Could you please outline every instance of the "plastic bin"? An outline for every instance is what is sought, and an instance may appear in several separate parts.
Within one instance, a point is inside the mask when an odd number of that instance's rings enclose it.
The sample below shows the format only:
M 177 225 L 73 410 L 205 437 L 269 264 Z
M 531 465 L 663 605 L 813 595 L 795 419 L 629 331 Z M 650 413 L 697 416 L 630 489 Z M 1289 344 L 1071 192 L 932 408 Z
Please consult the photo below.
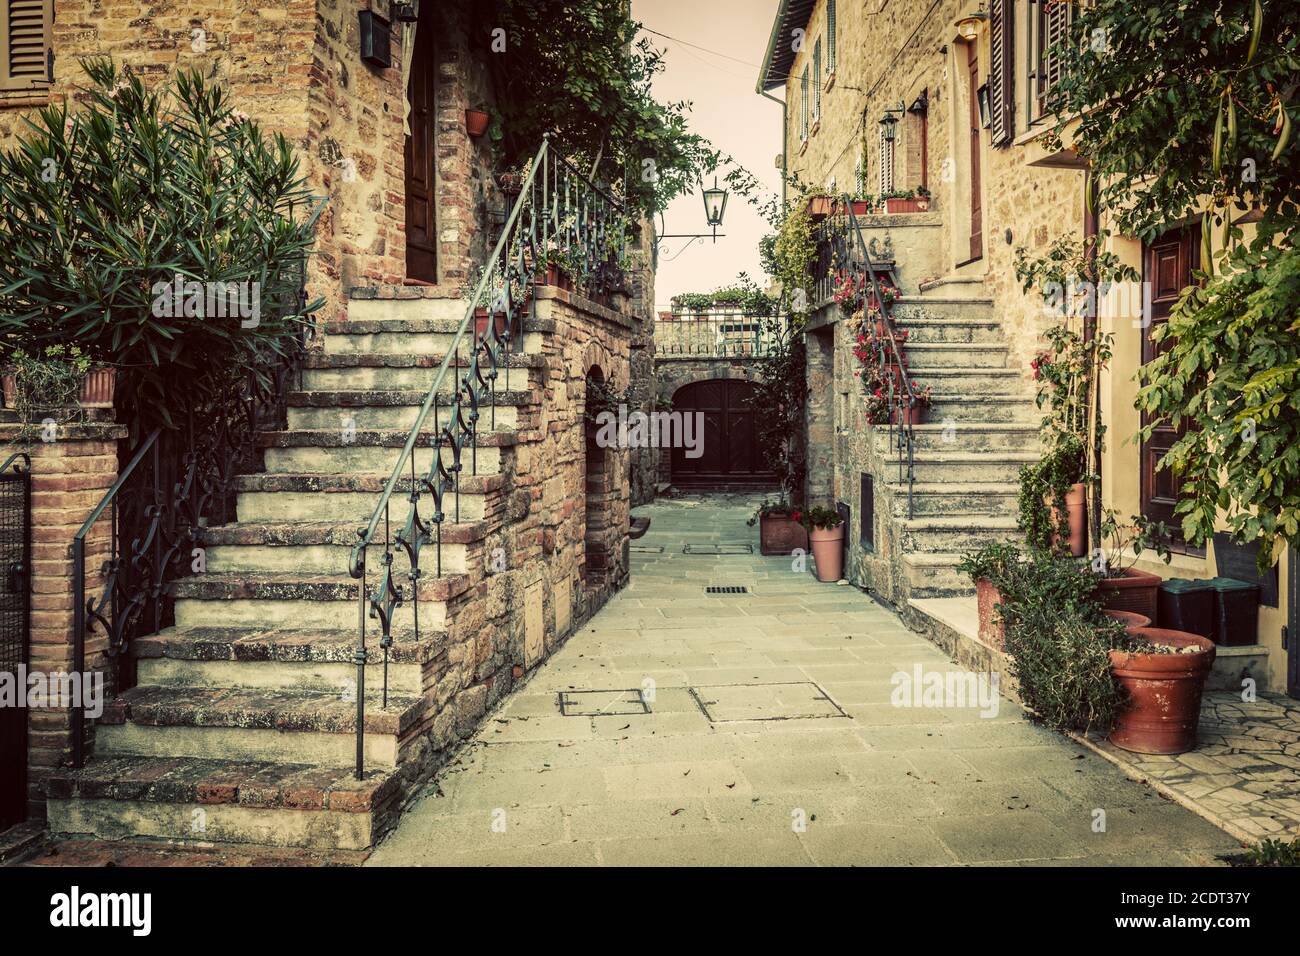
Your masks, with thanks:
M 1195 634 L 1213 640 L 1215 632 L 1216 610 L 1216 590 L 1209 581 L 1172 578 L 1162 582 L 1158 594 L 1158 627 Z
M 1213 587 L 1216 599 L 1214 616 L 1215 632 L 1211 637 L 1216 644 L 1227 646 L 1253 645 L 1257 643 L 1259 585 L 1225 577 L 1216 577 L 1207 582 Z

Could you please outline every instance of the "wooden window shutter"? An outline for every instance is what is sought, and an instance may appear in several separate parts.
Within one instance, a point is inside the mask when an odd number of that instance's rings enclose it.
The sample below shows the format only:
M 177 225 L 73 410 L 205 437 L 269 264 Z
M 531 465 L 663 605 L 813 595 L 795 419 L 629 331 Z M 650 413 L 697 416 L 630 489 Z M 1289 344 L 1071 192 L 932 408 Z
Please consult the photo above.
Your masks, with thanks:
M 0 90 L 27 90 L 47 87 L 49 80 L 49 57 L 51 49 L 51 26 L 53 18 L 53 0 L 0 0 Z
M 809 133 L 809 71 L 806 65 L 801 76 L 801 139 L 807 140 Z
M 1013 5 L 1013 0 L 990 0 L 990 61 L 989 102 L 991 117 L 991 144 L 995 147 L 1003 147 L 1010 143 L 1014 135 L 1014 98 L 1013 69 L 1014 53 L 1013 16 L 1009 15 L 1008 7 Z
M 822 79 L 821 75 L 822 57 L 822 42 L 819 36 L 815 42 L 812 73 L 814 105 L 813 114 L 815 120 L 819 121 L 821 116 L 821 99 Z
M 894 140 L 887 139 L 883 129 L 879 133 L 879 191 L 881 195 L 894 191 Z
M 827 73 L 834 73 L 836 69 L 836 5 L 835 0 L 828 0 L 827 13 Z
M 1060 51 L 1066 40 L 1071 19 L 1072 7 L 1070 3 L 1059 0 L 1040 0 L 1040 12 L 1039 16 L 1040 34 L 1039 40 L 1041 53 L 1038 75 L 1038 94 L 1040 114 L 1046 111 L 1046 94 L 1060 81 L 1064 66 Z

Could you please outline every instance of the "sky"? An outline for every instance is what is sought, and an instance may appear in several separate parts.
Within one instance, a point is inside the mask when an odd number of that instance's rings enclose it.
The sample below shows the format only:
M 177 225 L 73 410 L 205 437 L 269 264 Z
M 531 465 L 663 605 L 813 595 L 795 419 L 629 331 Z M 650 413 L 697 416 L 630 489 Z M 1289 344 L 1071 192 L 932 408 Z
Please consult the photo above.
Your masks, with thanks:
M 686 100 L 693 104 L 689 116 L 692 130 L 706 137 L 716 148 L 731 155 L 759 179 L 772 196 L 780 191 L 781 106 L 755 93 L 755 84 L 779 0 L 632 0 L 632 16 L 646 28 L 676 39 L 642 33 L 665 53 L 665 69 L 655 80 L 655 96 L 662 102 Z M 767 280 L 759 264 L 757 244 L 768 228 L 756 209 L 741 196 L 730 195 L 719 240 L 662 239 L 656 283 L 656 307 L 666 310 L 674 293 L 707 292 L 732 283 L 742 270 L 764 286 Z M 660 233 L 707 233 L 702 194 L 698 191 L 675 200 L 655 224 Z

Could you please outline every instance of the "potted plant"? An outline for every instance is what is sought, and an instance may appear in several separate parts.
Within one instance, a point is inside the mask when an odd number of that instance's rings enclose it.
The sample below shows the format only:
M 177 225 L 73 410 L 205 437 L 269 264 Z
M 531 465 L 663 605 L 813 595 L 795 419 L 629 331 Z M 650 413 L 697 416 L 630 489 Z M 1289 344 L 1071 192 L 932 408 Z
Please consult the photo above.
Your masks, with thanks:
M 490 120 L 489 114 L 483 110 L 471 109 L 465 109 L 465 116 L 466 132 L 472 138 L 480 138 L 487 130 Z
M 117 370 L 109 366 L 97 365 L 76 345 L 48 345 L 41 353 L 30 353 L 17 348 L 10 355 L 3 371 L 3 391 L 5 406 L 16 411 L 21 421 L 31 423 L 49 417 L 61 422 L 73 420 L 84 409 L 113 409 Z
M 816 506 L 805 511 L 795 513 L 795 517 L 807 532 L 815 564 L 815 572 L 818 580 L 827 583 L 839 581 L 843 571 L 843 544 L 844 536 L 843 519 L 837 510 Z
M 1151 550 L 1168 565 L 1172 557 L 1169 547 L 1170 531 L 1164 523 L 1153 521 L 1144 516 L 1133 516 L 1129 525 L 1121 525 L 1114 509 L 1106 509 L 1102 524 L 1102 533 L 1109 546 L 1093 564 L 1092 571 L 1098 578 L 1098 597 L 1102 607 L 1109 610 L 1134 612 L 1154 621 L 1157 617 L 1158 593 L 1162 578 L 1158 575 L 1140 570 L 1133 566 L 1145 550 Z
M 816 222 L 830 215 L 834 209 L 835 201 L 832 196 L 823 194 L 813 194 L 808 197 L 807 208 L 807 214 Z
M 798 511 L 783 498 L 775 502 L 764 501 L 746 523 L 751 527 L 758 523 L 760 532 L 760 554 L 765 555 L 788 555 L 797 549 L 808 551 L 808 533 L 796 518 Z
M 1186 752 L 1194 748 L 1204 685 L 1215 658 L 1216 648 L 1210 640 L 1190 633 L 1159 628 L 1143 627 L 1130 630 L 1131 641 L 1128 646 L 1109 650 L 1112 672 L 1128 700 L 1117 716 L 1108 739 L 1117 746 L 1137 753 L 1166 755 Z
M 1084 443 L 1076 434 L 1066 432 L 1057 434 L 1054 443 L 1039 462 L 1022 467 L 1019 474 L 1019 527 L 1024 531 L 1031 546 L 1043 550 L 1061 548 L 1078 558 L 1087 552 L 1086 489 L 1084 482 Z
M 919 186 L 915 191 L 917 212 L 927 212 L 930 206 L 931 194 L 927 187 L 923 186 Z
M 918 386 L 913 382 L 912 400 L 909 405 L 906 392 L 900 393 L 900 404 L 894 409 L 891 420 L 893 424 L 905 426 L 912 426 L 924 424 L 928 415 L 928 411 L 932 404 L 932 390 L 930 386 Z
M 982 643 L 1000 650 L 1004 647 L 1005 635 L 1004 624 L 1000 612 L 1004 600 L 1001 588 L 1018 568 L 1021 561 L 1020 550 L 1013 544 L 990 544 L 978 551 L 965 555 L 957 567 L 958 571 L 967 574 L 975 585 L 978 617 L 978 638 Z
M 1150 627 L 1152 620 L 1144 615 L 1136 612 L 1110 609 L 1104 609 L 1102 613 L 1109 618 L 1122 622 L 1127 629 L 1131 631 L 1136 628 Z
M 891 214 L 906 213 L 926 211 L 928 207 L 928 196 L 925 200 L 925 209 L 921 209 L 913 191 L 909 190 L 898 190 L 884 194 L 880 197 L 884 202 L 886 213 Z

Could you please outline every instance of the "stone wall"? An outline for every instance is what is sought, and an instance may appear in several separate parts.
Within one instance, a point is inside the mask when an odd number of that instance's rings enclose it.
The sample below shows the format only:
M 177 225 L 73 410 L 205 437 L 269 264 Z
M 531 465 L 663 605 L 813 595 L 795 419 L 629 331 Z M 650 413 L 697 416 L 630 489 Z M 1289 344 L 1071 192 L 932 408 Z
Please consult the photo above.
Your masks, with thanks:
M 32 480 L 30 518 L 32 558 L 29 673 L 71 673 L 74 665 L 73 572 L 70 548 L 74 535 L 117 477 L 117 440 L 125 436 L 125 427 L 98 423 L 60 425 L 55 442 L 29 441 L 16 424 L 0 424 L 0 460 L 19 450 L 30 455 Z M 50 772 L 66 763 L 72 754 L 73 730 L 71 711 L 64 707 L 41 707 L 28 710 L 27 808 L 31 819 L 45 819 L 44 781 Z M 102 566 L 108 556 L 111 524 L 107 516 L 95 524 L 86 538 L 86 594 L 98 595 L 103 587 Z M 106 635 L 101 627 L 84 644 L 84 665 L 87 673 L 105 669 Z

